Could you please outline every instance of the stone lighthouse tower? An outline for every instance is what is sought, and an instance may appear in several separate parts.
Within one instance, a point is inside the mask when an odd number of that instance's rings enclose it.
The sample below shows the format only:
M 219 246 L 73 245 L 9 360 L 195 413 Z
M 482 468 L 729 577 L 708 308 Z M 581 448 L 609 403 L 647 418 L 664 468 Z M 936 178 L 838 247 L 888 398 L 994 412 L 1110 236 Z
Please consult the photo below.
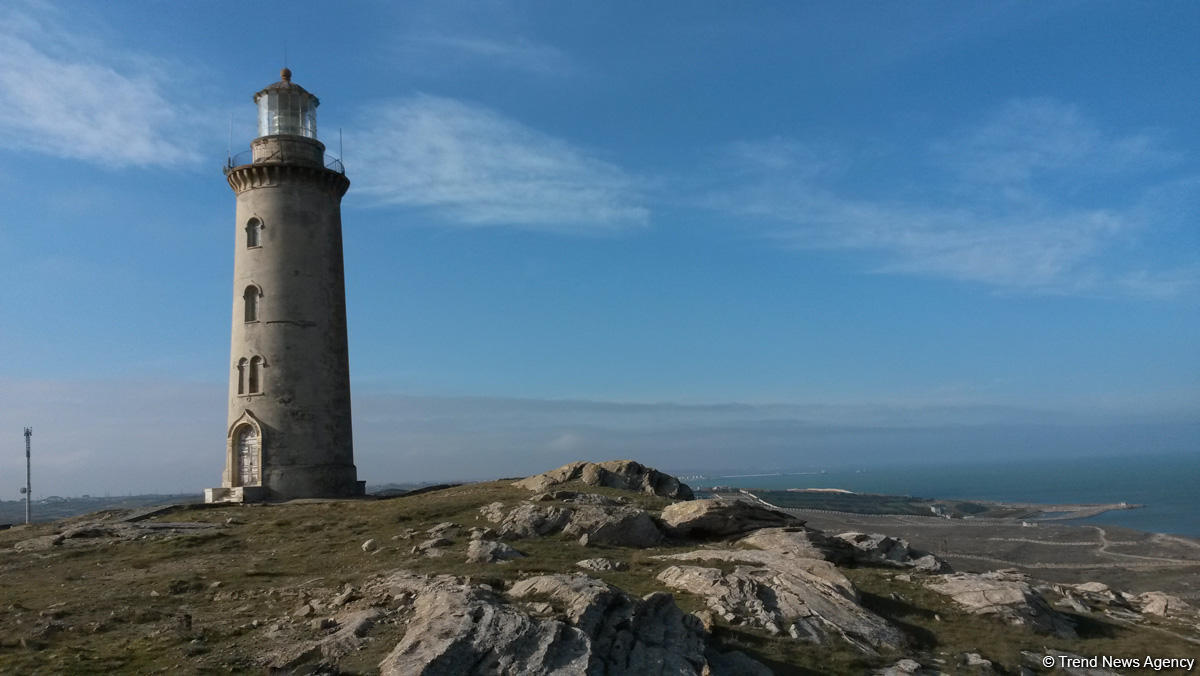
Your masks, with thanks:
M 317 97 L 291 81 L 291 71 L 283 69 L 280 80 L 253 95 L 258 108 L 258 137 L 252 141 L 248 164 L 231 160 L 225 174 L 236 199 L 233 302 L 225 463 L 221 487 L 206 490 L 206 501 L 249 501 L 362 495 L 365 483 L 358 481 L 353 456 L 340 200 L 350 186 L 339 161 L 325 162 L 325 146 L 317 139 L 316 120 Z

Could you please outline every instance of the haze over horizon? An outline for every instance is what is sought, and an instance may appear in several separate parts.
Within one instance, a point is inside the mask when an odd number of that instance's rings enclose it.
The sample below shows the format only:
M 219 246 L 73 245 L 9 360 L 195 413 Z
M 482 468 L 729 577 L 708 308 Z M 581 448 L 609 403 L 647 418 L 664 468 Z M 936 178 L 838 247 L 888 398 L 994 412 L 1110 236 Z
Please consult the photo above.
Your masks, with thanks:
M 358 3 L 339 8 L 293 3 L 117 4 L 20 0 L 0 8 L 0 173 L 0 499 L 15 499 L 24 474 L 22 427 L 34 427 L 34 496 L 196 491 L 219 482 L 223 463 L 233 250 L 233 196 L 220 173 L 228 148 L 240 153 L 256 133 L 252 93 L 278 79 L 285 51 L 296 82 L 320 97 L 318 133 L 334 156 L 342 152 L 351 187 L 342 205 L 358 476 L 372 483 L 484 478 L 541 471 L 578 459 L 629 458 L 670 469 L 771 468 L 1200 451 L 1200 98 L 1196 91 L 1200 4 L 950 3 L 879 5 L 557 4 Z

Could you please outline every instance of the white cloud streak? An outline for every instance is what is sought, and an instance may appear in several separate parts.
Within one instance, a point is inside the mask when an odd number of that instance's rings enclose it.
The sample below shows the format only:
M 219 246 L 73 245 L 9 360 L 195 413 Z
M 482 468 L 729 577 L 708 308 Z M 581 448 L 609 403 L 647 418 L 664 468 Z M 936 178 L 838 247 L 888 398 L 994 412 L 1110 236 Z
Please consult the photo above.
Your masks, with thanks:
M 611 230 L 647 224 L 649 214 L 631 178 L 617 166 L 589 156 L 585 151 L 482 107 L 435 96 L 419 95 L 369 106 L 359 117 L 360 123 L 351 141 L 356 193 L 376 204 L 428 209 L 450 223 L 472 226 L 506 225 L 534 229 L 565 231 Z
M 934 152 L 944 164 L 958 171 L 966 182 L 979 187 L 1029 185 L 1036 180 L 1072 180 L 1078 183 L 1091 183 L 1098 177 L 1132 173 L 1172 163 L 1178 159 L 1176 154 L 1164 148 L 1152 133 L 1142 132 L 1122 136 L 1106 134 L 1075 107 L 1055 100 L 1045 98 L 1009 101 L 979 125 L 966 129 L 934 145 Z
M 727 182 L 700 199 L 704 205 L 769 227 L 770 235 L 785 245 L 803 249 L 856 250 L 875 254 L 874 272 L 914 275 L 985 284 L 1004 291 L 1063 294 L 1116 294 L 1166 298 L 1194 287 L 1194 266 L 1183 266 L 1174 271 L 1129 269 L 1111 261 L 1126 243 L 1154 224 L 1155 212 L 1147 206 L 1152 189 L 1130 190 L 1119 183 L 1132 176 L 1172 165 L 1179 159 L 1148 133 L 1120 136 L 1103 133 L 1074 108 L 1051 100 L 1011 101 L 986 121 L 931 144 L 919 159 L 908 161 L 903 175 L 882 178 L 888 187 L 920 182 L 900 197 L 874 198 L 830 187 L 855 180 L 857 168 L 869 182 L 881 180 L 872 168 L 854 167 L 843 153 L 813 147 L 790 138 L 730 144 L 724 157 Z
M 114 167 L 179 165 L 196 161 L 200 156 L 181 139 L 191 138 L 166 89 L 167 78 L 152 60 L 136 54 L 118 53 L 77 32 L 77 28 L 46 6 L 31 6 L 26 12 L 16 6 L 0 12 L 0 119 L 0 146 Z
M 565 52 L 554 46 L 520 37 L 498 39 L 476 35 L 431 33 L 422 35 L 410 35 L 400 41 L 399 63 L 427 70 L 431 67 L 442 68 L 467 62 L 474 66 L 482 66 L 520 71 L 545 76 L 563 76 L 574 70 L 571 61 Z

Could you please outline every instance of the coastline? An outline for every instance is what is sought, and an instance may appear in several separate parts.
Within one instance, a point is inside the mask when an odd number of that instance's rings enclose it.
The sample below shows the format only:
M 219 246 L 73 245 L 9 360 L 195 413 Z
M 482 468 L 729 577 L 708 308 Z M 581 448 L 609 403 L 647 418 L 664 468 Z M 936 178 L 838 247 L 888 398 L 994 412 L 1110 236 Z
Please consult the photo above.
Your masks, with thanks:
M 915 548 L 934 553 L 959 571 L 980 572 L 1009 567 L 1057 584 L 1095 582 L 1139 592 L 1165 591 L 1193 603 L 1200 603 L 1200 588 L 1193 582 L 1200 577 L 1200 538 L 1073 522 L 1067 519 L 1032 521 L 1017 519 L 952 519 L 930 515 L 880 515 L 779 507 L 744 489 L 741 496 L 801 518 L 808 526 L 832 533 L 849 532 L 881 533 L 906 540 Z M 1073 505 L 1082 509 L 1095 509 L 1100 505 Z
M 689 477 L 694 488 L 721 484 L 741 490 L 778 490 L 816 488 L 841 490 L 820 492 L 887 495 L 929 500 L 939 503 L 962 502 L 1002 505 L 1029 512 L 1023 518 L 1063 523 L 1119 527 L 1200 539 L 1200 495 L 1193 490 L 1190 477 L 1200 476 L 1200 453 L 1175 453 L 1169 454 L 1084 458 L 1061 458 L 1006 460 L 967 460 L 957 463 L 935 464 L 910 463 L 831 468 L 816 472 L 773 472 L 751 469 L 724 471 Z M 762 474 L 757 477 L 727 478 L 732 474 Z

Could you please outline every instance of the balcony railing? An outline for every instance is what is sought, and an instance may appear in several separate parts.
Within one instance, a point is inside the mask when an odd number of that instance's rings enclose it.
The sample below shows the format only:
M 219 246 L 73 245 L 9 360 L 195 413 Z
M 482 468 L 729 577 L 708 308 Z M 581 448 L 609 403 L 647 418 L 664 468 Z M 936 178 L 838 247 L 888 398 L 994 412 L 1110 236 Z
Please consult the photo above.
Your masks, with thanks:
M 236 167 L 253 163 L 253 151 L 249 149 L 227 157 L 228 158 L 223 171 L 226 174 Z M 324 167 L 329 170 L 344 175 L 345 171 L 344 165 L 340 159 L 326 152 L 323 157 Z

